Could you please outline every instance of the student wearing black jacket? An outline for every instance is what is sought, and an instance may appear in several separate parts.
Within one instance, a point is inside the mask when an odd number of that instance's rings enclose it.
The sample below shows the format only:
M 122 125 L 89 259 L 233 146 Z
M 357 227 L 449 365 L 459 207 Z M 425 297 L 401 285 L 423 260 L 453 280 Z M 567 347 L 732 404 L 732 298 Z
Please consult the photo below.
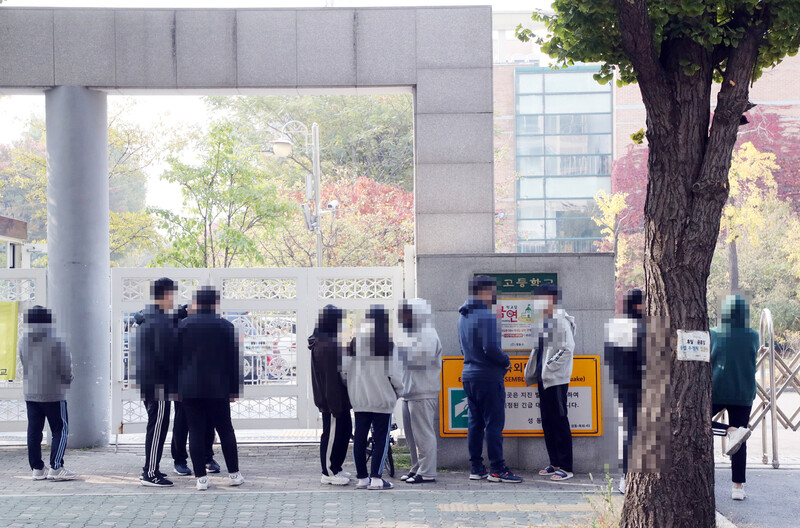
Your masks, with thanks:
M 171 404 L 169 398 L 174 391 L 175 357 L 177 342 L 177 314 L 170 313 L 173 308 L 176 288 L 175 284 L 170 278 L 160 278 L 151 285 L 153 304 L 148 305 L 142 314 L 137 314 L 136 321 L 139 325 L 134 335 L 134 379 L 139 388 L 148 416 L 145 444 L 145 460 L 141 480 L 142 486 L 167 487 L 174 485 L 159 470 L 163 447 L 169 426 Z
M 341 376 L 343 348 L 340 342 L 341 323 L 344 317 L 344 311 L 332 305 L 326 305 L 319 316 L 317 325 L 308 342 L 311 358 L 312 386 L 315 405 L 322 414 L 323 430 L 320 441 L 320 458 L 322 470 L 321 484 L 346 485 L 350 482 L 350 474 L 342 471 L 342 465 L 345 460 L 352 431 L 351 406 L 346 387 Z
M 206 455 L 209 449 L 207 432 L 210 425 L 217 431 L 229 475 L 229 485 L 236 486 L 243 484 L 244 479 L 239 471 L 236 436 L 231 421 L 230 403 L 240 396 L 243 384 L 243 371 L 238 340 L 234 325 L 218 315 L 219 292 L 211 287 L 202 287 L 195 294 L 196 313 L 189 315 L 179 326 L 179 358 L 178 393 L 186 413 L 189 426 L 189 450 L 198 490 L 206 490 L 208 486 Z
M 605 346 L 605 357 L 610 366 L 612 382 L 615 384 L 620 405 L 623 411 L 624 427 L 622 470 L 623 474 L 619 482 L 618 490 L 624 494 L 626 487 L 626 478 L 631 448 L 637 424 L 637 416 L 642 396 L 643 373 L 645 364 L 645 351 L 646 331 L 643 316 L 643 294 L 641 290 L 633 289 L 625 293 L 623 305 L 623 316 L 608 322 Z

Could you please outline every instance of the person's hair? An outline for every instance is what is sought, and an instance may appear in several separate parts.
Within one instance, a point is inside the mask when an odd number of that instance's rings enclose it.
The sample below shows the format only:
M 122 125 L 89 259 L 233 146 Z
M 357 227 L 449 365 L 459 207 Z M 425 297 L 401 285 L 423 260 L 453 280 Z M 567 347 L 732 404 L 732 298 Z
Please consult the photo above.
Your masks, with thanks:
M 345 314 L 343 310 L 331 304 L 327 304 L 323 309 L 318 316 L 316 328 L 317 332 L 324 335 L 335 335 L 339 333 L 341 323 L 344 318 Z
M 542 284 L 536 287 L 534 291 L 534 296 L 546 296 L 551 297 L 554 303 L 556 304 L 560 303 L 561 295 L 560 289 L 556 285 L 547 283 L 549 284 Z
M 158 300 L 163 299 L 165 295 L 169 292 L 177 290 L 177 286 L 174 281 L 166 277 L 162 277 L 154 281 L 151 286 L 151 294 L 153 299 Z
M 643 308 L 636 308 L 637 305 L 643 305 L 644 297 L 643 292 L 639 289 L 631 289 L 624 294 L 623 303 L 623 312 L 630 317 L 639 318 L 643 315 Z
M 372 305 L 366 315 L 367 319 L 371 319 L 374 324 L 370 341 L 372 345 L 372 355 L 378 357 L 387 357 L 391 356 L 393 348 L 393 343 L 389 334 L 389 315 L 382 305 Z
M 496 288 L 496 283 L 495 279 L 486 275 L 478 275 L 471 279 L 469 285 L 469 292 L 471 296 L 477 296 L 481 291 L 490 290 Z
M 197 311 L 201 313 L 206 313 L 213 312 L 220 299 L 220 293 L 212 286 L 202 286 L 195 291 L 194 298 L 197 307 Z
M 25 312 L 23 319 L 24 323 L 31 324 L 52 324 L 52 314 L 50 310 L 40 305 L 36 305 Z

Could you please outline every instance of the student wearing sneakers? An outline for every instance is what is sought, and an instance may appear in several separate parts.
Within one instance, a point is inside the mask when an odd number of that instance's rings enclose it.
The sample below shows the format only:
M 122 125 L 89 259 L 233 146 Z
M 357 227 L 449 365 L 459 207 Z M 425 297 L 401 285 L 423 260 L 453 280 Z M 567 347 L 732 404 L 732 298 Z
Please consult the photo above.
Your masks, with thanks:
M 43 480 L 47 479 L 59 481 L 74 480 L 77 475 L 64 467 L 64 457 L 68 435 L 68 421 L 66 392 L 72 381 L 71 356 L 63 341 L 56 336 L 51 312 L 38 304 L 24 314 L 24 333 L 18 345 L 18 354 L 23 367 L 23 393 L 26 404 L 28 420 L 27 439 L 29 464 L 31 468 L 33 480 Z M 41 457 L 41 445 L 45 420 L 49 423 L 52 436 L 50 459 L 50 470 L 46 469 Z
M 503 430 L 505 422 L 505 375 L 510 366 L 510 359 L 501 349 L 497 318 L 491 309 L 496 302 L 496 281 L 489 276 L 481 275 L 471 279 L 469 289 L 470 297 L 459 309 L 458 331 L 461 350 L 464 357 L 462 379 L 468 405 L 468 447 L 470 458 L 470 480 L 480 480 L 486 478 L 493 482 L 520 483 L 523 479 L 512 472 L 505 464 L 503 453 Z M 491 467 L 488 473 L 481 456 L 485 437 Z
M 424 299 L 413 299 L 401 302 L 398 312 L 401 333 L 398 342 L 398 350 L 403 368 L 403 394 L 402 409 L 405 434 L 411 457 L 412 466 L 408 474 L 400 478 L 411 485 L 434 481 L 437 475 L 437 432 L 434 426 L 434 420 L 438 413 L 438 398 L 440 386 L 440 375 L 442 367 L 442 349 L 439 337 L 434 327 L 430 305 Z
M 178 314 L 174 312 L 176 284 L 171 279 L 164 277 L 154 281 L 151 287 L 152 304 L 148 305 L 135 319 L 138 325 L 133 336 L 133 348 L 134 383 L 138 386 L 148 417 L 145 441 L 145 462 L 140 481 L 143 486 L 168 487 L 174 485 L 159 469 L 165 439 L 169 428 L 171 405 L 171 398 L 175 389 L 174 383 L 177 340 Z
M 308 340 L 308 345 L 311 352 L 311 366 L 313 395 L 315 404 L 321 413 L 323 429 L 320 441 L 320 458 L 322 470 L 321 483 L 342 486 L 350 483 L 350 474 L 341 470 L 345 460 L 352 432 L 351 407 L 346 387 L 341 377 L 343 347 L 340 341 L 341 324 L 344 317 L 344 311 L 332 305 L 327 305 L 322 309 L 313 333 Z
M 189 428 L 189 452 L 197 482 L 196 487 L 200 491 L 208 489 L 206 457 L 210 447 L 208 443 L 208 428 L 213 427 L 218 434 L 229 476 L 228 484 L 237 487 L 245 482 L 239 470 L 237 441 L 231 419 L 230 403 L 240 396 L 243 384 L 242 360 L 235 328 L 232 323 L 224 319 L 218 314 L 220 293 L 212 287 L 202 287 L 195 292 L 194 301 L 197 310 L 179 324 L 179 354 L 178 394 L 186 412 Z
M 550 476 L 552 480 L 563 481 L 573 477 L 573 459 L 571 429 L 567 411 L 567 394 L 573 366 L 574 340 L 575 325 L 573 317 L 559 307 L 560 293 L 555 285 L 546 284 L 537 288 L 534 295 L 536 299 L 545 301 L 544 317 L 542 327 L 539 331 L 525 371 L 526 385 L 530 386 L 536 384 L 538 389 L 541 422 L 550 464 L 538 473 L 543 476 Z
M 637 425 L 637 419 L 642 396 L 643 376 L 645 361 L 646 328 L 643 316 L 643 292 L 638 289 L 632 289 L 625 293 L 623 303 L 623 316 L 610 320 L 606 326 L 606 335 L 604 351 L 605 358 L 610 367 L 611 379 L 615 386 L 624 421 L 623 438 L 622 476 L 619 481 L 618 487 L 619 493 L 626 494 L 626 480 L 633 441 Z
M 749 327 L 749 308 L 744 298 L 738 295 L 727 297 L 722 312 L 721 323 L 710 331 L 712 372 L 712 417 L 726 409 L 728 414 L 730 425 L 712 421 L 713 434 L 720 436 L 727 436 L 728 442 L 726 454 L 731 457 L 732 483 L 732 500 L 744 500 L 746 496 L 744 488 L 746 467 L 746 441 L 751 433 L 748 424 L 753 401 L 756 395 L 756 365 L 760 339 L 758 333 Z
M 388 313 L 381 305 L 372 305 L 348 348 L 348 355 L 343 358 L 343 372 L 349 396 L 355 415 L 355 427 L 353 443 L 353 451 L 357 474 L 357 489 L 383 490 L 393 488 L 392 484 L 381 477 L 388 450 L 391 419 L 398 397 L 403 393 L 402 374 L 395 352 L 395 346 L 390 336 Z M 366 460 L 367 440 L 372 427 L 374 440 L 371 467 L 368 473 Z

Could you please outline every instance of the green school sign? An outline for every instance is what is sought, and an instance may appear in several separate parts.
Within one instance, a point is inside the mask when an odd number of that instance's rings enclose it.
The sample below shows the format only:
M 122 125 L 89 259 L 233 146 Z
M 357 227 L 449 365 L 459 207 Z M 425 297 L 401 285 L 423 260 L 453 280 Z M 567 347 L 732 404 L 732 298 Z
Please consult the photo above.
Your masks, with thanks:
M 550 284 L 557 285 L 557 273 L 476 273 L 475 276 L 484 275 L 494 278 L 497 284 L 497 290 L 498 294 L 532 294 L 536 287 L 543 284 Z

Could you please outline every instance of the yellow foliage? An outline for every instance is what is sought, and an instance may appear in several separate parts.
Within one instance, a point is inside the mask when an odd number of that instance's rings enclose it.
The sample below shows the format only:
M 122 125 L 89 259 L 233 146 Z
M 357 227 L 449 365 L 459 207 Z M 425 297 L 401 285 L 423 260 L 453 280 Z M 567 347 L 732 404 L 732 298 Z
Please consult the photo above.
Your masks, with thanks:
M 777 197 L 777 185 L 771 171 L 778 169 L 775 154 L 759 152 L 752 143 L 747 142 L 734 152 L 729 173 L 730 191 L 728 201 L 723 210 L 720 229 L 725 233 L 726 241 L 729 243 L 743 236 L 748 236 L 752 242 L 765 225 L 764 203 Z

